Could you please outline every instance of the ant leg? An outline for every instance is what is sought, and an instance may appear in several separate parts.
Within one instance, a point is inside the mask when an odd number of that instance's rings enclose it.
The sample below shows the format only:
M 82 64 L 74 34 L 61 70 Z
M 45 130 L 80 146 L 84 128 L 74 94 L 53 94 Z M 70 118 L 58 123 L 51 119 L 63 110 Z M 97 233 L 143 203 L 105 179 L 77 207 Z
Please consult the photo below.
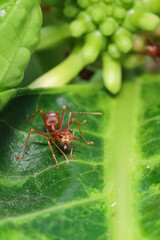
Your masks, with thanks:
M 48 139 L 48 144 L 52 153 L 54 159 L 56 163 L 56 167 L 58 170 L 59 166 L 58 163 L 52 148 L 51 145 L 50 139 L 49 141 Z
M 69 115 L 68 123 L 68 127 L 66 127 L 66 129 L 68 128 L 69 130 L 69 126 L 73 123 L 71 122 L 75 121 L 77 125 L 81 136 L 87 145 L 88 144 L 92 144 L 92 145 L 94 144 L 93 141 L 89 142 L 86 141 L 84 137 L 80 128 L 79 123 L 75 115 L 76 114 L 89 114 L 98 115 L 102 115 L 102 113 L 96 112 L 73 112 L 65 105 L 64 104 L 62 111 L 61 121 L 60 123 L 59 130 L 61 130 L 64 116 L 65 109 L 66 109 L 70 112 Z M 74 119 L 73 121 L 71 120 L 70 122 L 71 115 L 73 115 Z
M 73 159 L 76 158 L 72 155 L 73 153 L 73 141 L 75 140 L 72 140 L 71 145 L 71 158 Z M 73 131 L 73 137 L 74 139 L 75 132 L 73 129 L 72 133 Z
M 51 140 L 51 144 L 52 142 L 59 150 L 63 155 L 65 158 L 68 165 L 69 163 L 69 161 L 66 155 L 59 147 L 55 142 L 56 141 Z
M 46 135 L 34 129 L 31 129 L 28 135 L 25 147 L 24 151 L 22 155 L 23 156 L 18 157 L 17 155 L 16 158 L 17 159 L 22 159 L 23 158 L 28 145 L 29 138 L 31 134 L 31 132 L 35 132 L 40 135 L 48 139 L 51 138 Z
M 66 107 L 66 105 L 64 105 L 62 109 L 62 113 L 60 122 L 59 129 L 60 131 L 62 129 L 63 119 L 64 119 L 64 115 Z
M 69 129 L 69 126 L 74 122 L 77 120 L 78 124 L 82 125 L 86 123 L 88 121 L 84 120 L 83 123 L 78 121 L 77 119 L 73 118 L 68 124 L 66 128 L 64 129 Z M 85 122 L 84 123 L 84 121 L 85 121 Z
M 60 120 L 59 130 L 63 129 L 62 128 L 63 121 L 64 117 L 65 109 L 67 109 L 70 113 L 71 111 L 65 104 L 62 109 L 61 122 Z M 78 124 L 81 125 L 85 124 L 87 121 L 88 120 L 83 120 L 85 121 L 81 122 L 77 120 Z M 77 119 L 75 115 L 73 114 L 72 114 L 74 118 L 76 118 Z
M 68 124 L 66 128 L 64 129 L 69 129 L 69 127 L 72 123 L 73 122 L 75 121 L 77 125 L 81 136 L 86 144 L 94 145 L 92 144 L 94 144 L 93 141 L 89 142 L 87 142 L 83 135 L 80 127 L 78 123 L 76 118 L 73 118 Z M 69 121 L 72 114 L 72 112 L 70 112 L 69 115 Z
M 75 120 L 75 118 L 73 118 L 68 124 L 66 128 L 64 129 L 69 129 L 69 127 Z
M 28 121 L 33 118 L 39 113 L 41 113 L 44 123 L 48 133 L 52 136 L 50 130 L 47 125 L 46 122 L 45 116 L 43 110 L 37 110 L 39 111 L 35 112 L 35 114 L 29 118 L 28 114 L 26 117 L 27 122 Z

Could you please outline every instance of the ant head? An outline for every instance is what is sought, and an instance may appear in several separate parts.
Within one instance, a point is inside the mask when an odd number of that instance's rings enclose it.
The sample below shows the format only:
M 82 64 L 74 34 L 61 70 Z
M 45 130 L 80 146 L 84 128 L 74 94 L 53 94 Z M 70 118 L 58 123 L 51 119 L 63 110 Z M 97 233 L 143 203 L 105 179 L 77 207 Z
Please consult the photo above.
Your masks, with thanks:
M 73 131 L 66 129 L 62 130 L 59 130 L 55 132 L 55 139 L 60 142 L 64 143 L 68 143 L 72 141 L 76 140 L 80 141 L 80 139 L 74 137 L 74 133 L 72 136 Z
M 60 142 L 64 143 L 68 143 L 74 139 L 74 138 L 71 133 L 73 132 L 67 129 L 63 129 L 65 130 L 59 130 L 55 132 L 55 139 Z

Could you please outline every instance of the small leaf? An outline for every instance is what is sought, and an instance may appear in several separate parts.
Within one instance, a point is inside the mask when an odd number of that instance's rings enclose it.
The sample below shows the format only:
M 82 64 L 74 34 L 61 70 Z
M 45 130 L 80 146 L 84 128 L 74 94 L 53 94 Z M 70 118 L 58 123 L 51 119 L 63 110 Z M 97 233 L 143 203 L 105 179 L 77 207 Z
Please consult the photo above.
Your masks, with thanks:
M 1 70 L 0 79 L 0 89 L 6 89 L 11 88 L 17 85 L 22 81 L 23 75 L 30 58 L 31 54 L 35 48 L 39 40 L 39 37 L 42 19 L 39 0 L 26 1 L 26 0 L 8 0 L 0 2 L 0 10 L 1 14 L 0 15 L 0 72 Z

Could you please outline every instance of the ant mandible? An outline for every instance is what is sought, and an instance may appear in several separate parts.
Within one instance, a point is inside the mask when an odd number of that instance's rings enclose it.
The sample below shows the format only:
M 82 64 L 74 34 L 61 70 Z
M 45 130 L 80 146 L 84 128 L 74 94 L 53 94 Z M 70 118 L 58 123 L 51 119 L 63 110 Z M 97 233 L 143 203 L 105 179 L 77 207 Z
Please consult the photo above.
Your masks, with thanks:
M 80 134 L 86 144 L 93 144 L 93 142 L 87 142 L 84 137 L 82 133 L 81 129 L 79 125 L 85 124 L 88 121 L 84 120 L 82 123 L 78 121 L 75 115 L 76 114 L 89 114 L 102 115 L 102 113 L 96 112 L 72 112 L 65 104 L 62 109 L 62 111 L 61 120 L 58 113 L 54 111 L 47 112 L 45 115 L 42 110 L 38 110 L 34 115 L 30 117 L 26 116 L 27 120 L 31 119 L 37 115 L 39 113 L 41 113 L 45 126 L 47 131 L 50 136 L 48 136 L 39 131 L 35 129 L 31 129 L 28 135 L 25 147 L 23 154 L 19 158 L 17 155 L 16 159 L 22 159 L 24 156 L 28 143 L 31 132 L 34 132 L 48 139 L 48 144 L 52 153 L 54 159 L 56 163 L 56 166 L 57 170 L 59 167 L 58 163 L 52 148 L 51 146 L 52 142 L 59 150 L 64 156 L 68 164 L 70 162 L 69 161 L 66 155 L 60 148 L 56 143 L 56 141 L 61 142 L 64 144 L 64 149 L 68 148 L 67 147 L 67 143 L 71 142 L 71 158 L 74 159 L 73 155 L 73 144 L 74 140 L 76 140 L 80 141 L 81 140 L 77 138 L 76 139 L 74 130 L 69 130 L 70 125 L 74 122 L 77 124 Z M 62 129 L 62 126 L 64 118 L 65 109 L 66 109 L 70 112 L 69 114 L 68 123 L 66 127 L 67 128 Z M 70 121 L 71 116 L 73 116 L 73 117 Z

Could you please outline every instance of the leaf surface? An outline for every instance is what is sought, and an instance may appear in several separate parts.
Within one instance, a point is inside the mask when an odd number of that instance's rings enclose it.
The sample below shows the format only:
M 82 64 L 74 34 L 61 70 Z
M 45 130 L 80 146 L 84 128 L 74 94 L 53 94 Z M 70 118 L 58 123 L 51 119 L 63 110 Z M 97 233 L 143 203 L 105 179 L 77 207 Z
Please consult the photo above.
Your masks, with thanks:
M 0 114 L 0 149 L 1 153 L 0 162 L 0 194 L 1 198 L 0 211 L 0 239 L 96 239 L 100 240 L 105 239 L 121 240 L 136 239 L 158 240 L 160 235 L 159 230 L 160 183 L 159 172 L 159 160 L 160 156 L 159 141 L 160 123 L 159 76 L 150 76 L 145 75 L 139 79 L 132 79 L 125 82 L 121 93 L 115 98 L 109 95 L 102 89 L 91 85 L 67 86 L 55 89 L 35 90 L 34 94 L 18 97 Z M 54 152 L 58 160 L 60 167 L 57 171 L 46 139 L 34 133 L 31 135 L 26 153 L 22 160 L 15 160 L 15 156 L 19 156 L 23 151 L 29 130 L 33 128 L 44 132 L 45 130 L 41 115 L 37 116 L 29 122 L 25 121 L 25 114 L 33 115 L 40 108 L 45 112 L 53 110 L 60 113 L 64 104 L 74 111 L 98 111 L 103 112 L 103 116 L 93 115 L 77 115 L 80 121 L 87 119 L 87 123 L 81 127 L 83 134 L 88 141 L 94 140 L 94 146 L 86 145 L 83 141 L 74 143 L 74 153 L 75 159 L 71 160 L 69 145 L 66 153 L 71 162 L 67 164 L 62 154 L 53 146 Z M 76 130 L 76 137 L 80 137 L 77 127 L 74 123 L 71 129 Z M 64 127 L 67 123 L 68 115 L 66 111 Z

